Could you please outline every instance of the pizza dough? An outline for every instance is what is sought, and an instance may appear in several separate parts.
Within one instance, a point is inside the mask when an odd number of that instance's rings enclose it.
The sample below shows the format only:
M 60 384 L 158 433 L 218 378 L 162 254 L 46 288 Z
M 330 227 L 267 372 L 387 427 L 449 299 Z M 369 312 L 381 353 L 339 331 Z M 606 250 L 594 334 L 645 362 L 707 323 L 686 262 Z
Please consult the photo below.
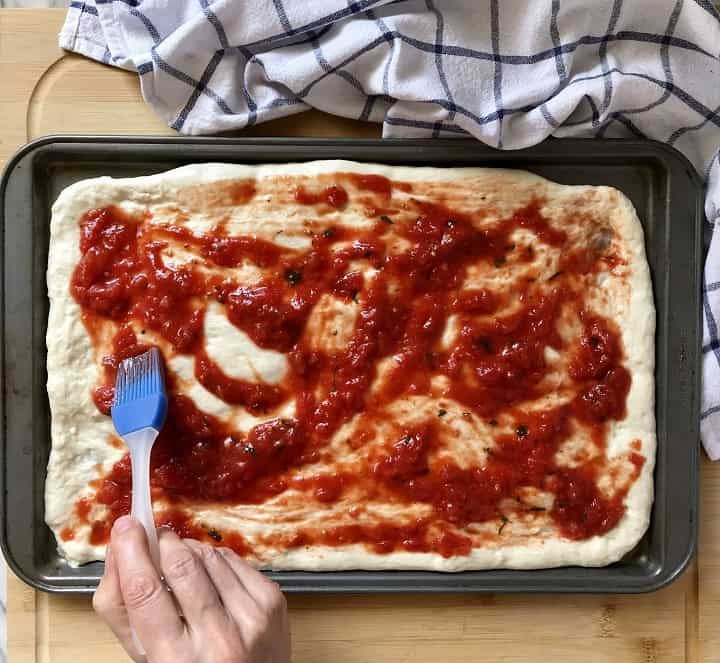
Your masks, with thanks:
M 49 261 L 48 390 L 52 414 L 52 444 L 46 487 L 46 517 L 63 556 L 73 565 L 103 558 L 111 521 L 129 508 L 129 469 L 125 451 L 107 414 L 115 365 L 120 357 L 154 344 L 163 350 L 173 397 L 168 427 L 154 452 L 153 487 L 157 522 L 170 524 L 183 535 L 234 548 L 258 566 L 284 570 L 407 569 L 450 571 L 610 564 L 634 547 L 648 526 L 655 452 L 654 389 L 654 306 L 641 225 L 630 202 L 612 187 L 561 186 L 525 172 L 494 169 L 394 167 L 337 160 L 283 165 L 196 164 L 145 178 L 84 180 L 65 189 L 53 207 Z

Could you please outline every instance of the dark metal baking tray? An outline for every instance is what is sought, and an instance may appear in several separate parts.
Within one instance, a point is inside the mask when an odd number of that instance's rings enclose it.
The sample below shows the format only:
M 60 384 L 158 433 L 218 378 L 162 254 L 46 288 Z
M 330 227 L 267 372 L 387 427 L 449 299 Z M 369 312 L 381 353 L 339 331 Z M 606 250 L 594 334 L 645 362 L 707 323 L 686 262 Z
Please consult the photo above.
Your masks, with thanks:
M 100 562 L 73 569 L 58 557 L 53 537 L 44 522 L 44 480 L 50 444 L 45 341 L 48 307 L 45 277 L 51 204 L 62 188 L 79 179 L 102 175 L 121 177 L 150 174 L 194 162 L 282 162 L 334 158 L 412 165 L 505 167 L 526 169 L 560 183 L 616 186 L 631 198 L 643 223 L 657 310 L 656 408 L 658 449 L 655 477 L 656 495 L 650 527 L 640 544 L 620 562 L 605 568 L 572 567 L 531 571 L 500 570 L 451 574 L 424 572 L 271 573 L 286 591 L 358 592 L 457 591 L 494 592 L 638 592 L 657 590 L 680 575 L 694 552 L 697 533 L 700 308 L 702 249 L 701 185 L 687 159 L 660 143 L 637 141 L 554 140 L 521 151 L 497 151 L 470 140 L 239 139 L 57 136 L 42 138 L 25 146 L 9 161 L 0 184 L 0 221 L 3 231 L 2 298 L 2 429 L 0 442 L 2 549 L 12 570 L 30 585 L 49 592 L 92 592 L 103 570 Z

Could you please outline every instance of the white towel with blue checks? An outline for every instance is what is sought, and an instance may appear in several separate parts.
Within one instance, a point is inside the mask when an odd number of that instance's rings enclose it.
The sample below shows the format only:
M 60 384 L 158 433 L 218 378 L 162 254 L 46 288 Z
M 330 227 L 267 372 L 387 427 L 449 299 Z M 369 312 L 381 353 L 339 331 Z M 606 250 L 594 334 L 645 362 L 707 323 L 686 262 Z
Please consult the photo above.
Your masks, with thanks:
M 720 220 L 720 18 L 709 0 L 401 0 L 73 0 L 59 40 L 61 47 L 138 73 L 144 98 L 173 129 L 193 135 L 237 129 L 313 107 L 333 114 L 382 123 L 384 137 L 471 135 L 495 148 L 524 148 L 550 136 L 647 137 L 669 143 L 687 156 L 707 181 L 706 214 L 711 225 Z M 714 233 L 705 273 L 701 435 L 710 458 L 720 458 L 720 230 Z

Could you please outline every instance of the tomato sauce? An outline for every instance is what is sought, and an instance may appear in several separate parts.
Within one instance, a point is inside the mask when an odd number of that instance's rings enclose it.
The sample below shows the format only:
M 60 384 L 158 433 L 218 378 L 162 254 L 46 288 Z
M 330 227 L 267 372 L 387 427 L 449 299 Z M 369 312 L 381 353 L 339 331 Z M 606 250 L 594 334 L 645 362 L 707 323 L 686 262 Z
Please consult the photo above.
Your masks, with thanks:
M 297 188 L 294 195 L 296 202 L 305 205 L 312 205 L 320 203 L 324 203 L 333 208 L 340 209 L 344 207 L 348 201 L 348 195 L 345 189 L 339 186 L 332 185 L 319 192 L 312 192 L 302 187 Z
M 228 236 L 222 225 L 203 235 L 179 225 L 156 227 L 113 206 L 90 211 L 81 218 L 81 255 L 70 288 L 92 337 L 107 320 L 116 325 L 112 352 L 103 359 L 104 379 L 93 394 L 98 409 L 108 415 L 117 363 L 147 348 L 138 329 L 154 331 L 177 353 L 194 356 L 197 381 L 220 399 L 268 419 L 243 434 L 200 410 L 169 381 L 169 416 L 152 452 L 153 493 L 175 506 L 158 517 L 183 535 L 230 547 L 244 555 L 252 551 L 239 534 L 212 530 L 192 521 L 186 508 L 199 503 L 256 504 L 294 488 L 322 505 L 344 500 L 350 489 L 400 504 L 425 503 L 432 515 L 407 523 L 378 522 L 305 529 L 284 540 L 265 540 L 266 545 L 363 544 L 382 554 L 393 550 L 434 551 L 446 556 L 467 554 L 474 543 L 459 531 L 470 523 L 495 522 L 499 537 L 512 515 L 502 505 L 528 487 L 555 494 L 550 516 L 566 538 L 583 539 L 610 531 L 624 514 L 625 489 L 608 498 L 596 488 L 601 461 L 570 468 L 556 464 L 556 452 L 578 426 L 588 430 L 595 444 L 604 445 L 609 421 L 623 419 L 631 378 L 624 365 L 620 332 L 612 322 L 585 311 L 582 276 L 604 268 L 602 252 L 567 250 L 568 236 L 544 219 L 538 201 L 499 221 L 478 228 L 470 215 L 413 197 L 391 216 L 393 190 L 412 192 L 413 186 L 374 175 L 338 174 L 337 183 L 316 191 L 299 186 L 291 194 L 296 204 L 343 210 L 356 195 L 373 198 L 378 223 L 363 229 L 329 227 L 314 233 L 308 249 L 288 249 L 251 236 Z M 316 461 L 341 426 L 362 412 L 365 433 L 388 419 L 387 403 L 415 394 L 459 402 L 467 418 L 474 414 L 494 426 L 502 413 L 514 420 L 513 430 L 495 434 L 483 465 L 463 468 L 449 459 L 432 462 L 432 454 L 444 444 L 437 416 L 409 429 L 399 426 L 366 468 L 351 476 L 338 472 L 300 480 L 292 472 Z M 204 352 L 203 321 L 208 301 L 222 303 L 228 320 L 263 348 L 287 354 L 290 372 L 278 386 L 232 379 Z M 521 228 L 563 254 L 562 269 L 542 284 L 530 279 L 501 288 L 463 288 L 469 267 L 494 270 L 535 260 L 533 244 L 516 245 L 511 235 Z M 314 307 L 325 294 L 356 304 L 358 313 L 352 334 L 340 352 L 315 348 L 303 334 Z M 130 479 L 127 455 L 98 483 L 95 501 L 106 508 L 107 518 L 93 522 L 87 509 L 78 518 L 91 524 L 91 541 L 106 541 L 110 524 L 129 509 Z M 187 265 L 170 266 L 163 254 L 169 242 L 179 242 L 214 265 L 233 268 L 248 260 L 263 270 L 262 280 L 249 285 Z M 570 400 L 542 411 L 523 412 L 520 405 L 548 394 L 548 347 L 568 356 Z M 558 332 L 561 311 L 572 310 L 583 331 L 570 348 Z M 380 360 L 394 358 L 389 376 L 369 397 Z M 451 315 L 457 323 L 456 337 L 448 347 L 440 341 Z M 295 416 L 283 419 L 276 411 L 287 401 L 295 400 Z M 370 280 L 356 267 L 358 260 L 378 271 Z M 388 250 L 393 235 L 407 246 L 399 253 Z M 638 474 L 645 459 L 635 452 L 631 460 Z M 434 386 L 432 376 L 442 377 L 443 387 Z

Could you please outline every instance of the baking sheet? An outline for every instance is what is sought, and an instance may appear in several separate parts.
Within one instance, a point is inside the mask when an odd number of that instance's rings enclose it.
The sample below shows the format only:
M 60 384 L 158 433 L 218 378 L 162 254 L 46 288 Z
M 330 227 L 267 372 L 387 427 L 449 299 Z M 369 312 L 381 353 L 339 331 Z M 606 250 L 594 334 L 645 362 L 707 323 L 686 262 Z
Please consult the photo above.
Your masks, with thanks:
M 50 443 L 45 340 L 48 304 L 45 280 L 51 204 L 61 189 L 80 179 L 102 175 L 121 177 L 145 175 L 190 163 L 214 161 L 249 163 L 301 161 L 336 158 L 409 165 L 506 167 L 526 169 L 563 184 L 613 185 L 632 199 L 643 225 L 657 308 L 656 366 L 656 408 L 658 451 L 655 474 L 656 496 L 649 530 L 639 545 L 619 563 L 598 570 L 575 567 L 531 571 L 505 570 L 457 573 L 397 572 L 269 573 L 287 591 L 409 592 L 456 591 L 495 592 L 636 592 L 656 590 L 679 576 L 693 554 L 697 536 L 700 302 L 702 253 L 702 187 L 689 162 L 669 147 L 649 141 L 552 140 L 531 148 L 510 152 L 498 151 L 471 140 L 250 139 L 56 136 L 38 139 L 24 147 L 9 161 L 0 184 L 0 226 L 3 230 L 1 324 L 3 333 L 0 467 L 2 528 L 0 542 L 9 565 L 22 579 L 38 589 L 53 592 L 93 592 L 102 573 L 101 562 L 73 569 L 59 558 L 51 532 L 44 523 L 44 477 Z

